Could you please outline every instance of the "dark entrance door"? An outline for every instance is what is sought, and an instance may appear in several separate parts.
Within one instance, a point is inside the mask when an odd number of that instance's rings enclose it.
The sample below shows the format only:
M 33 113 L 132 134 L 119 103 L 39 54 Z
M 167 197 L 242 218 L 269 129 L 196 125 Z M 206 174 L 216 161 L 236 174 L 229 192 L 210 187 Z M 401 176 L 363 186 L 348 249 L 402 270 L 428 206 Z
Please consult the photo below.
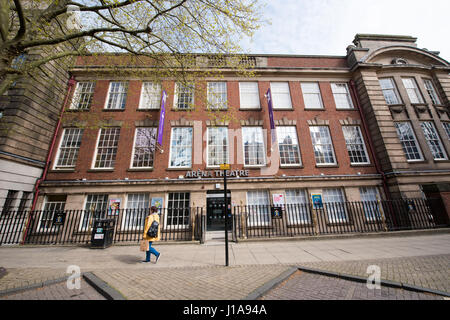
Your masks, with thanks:
M 224 209 L 223 211 L 224 205 L 224 194 L 223 190 L 216 190 L 212 191 L 207 191 L 207 231 L 215 231 L 224 230 L 225 222 Z M 227 192 L 229 206 L 231 203 L 231 194 Z M 230 223 L 229 222 L 228 230 L 230 230 L 231 224 L 231 219 L 229 219 Z

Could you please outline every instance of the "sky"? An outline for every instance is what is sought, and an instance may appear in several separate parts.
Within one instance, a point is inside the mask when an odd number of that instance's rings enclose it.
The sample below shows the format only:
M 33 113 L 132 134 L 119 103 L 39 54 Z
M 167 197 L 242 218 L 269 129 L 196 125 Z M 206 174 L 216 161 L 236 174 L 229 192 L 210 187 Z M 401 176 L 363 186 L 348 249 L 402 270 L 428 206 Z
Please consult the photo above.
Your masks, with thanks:
M 270 20 L 271 24 L 266 24 L 255 33 L 253 41 L 243 44 L 243 48 L 254 54 L 287 54 L 310 55 L 332 55 L 345 56 L 347 46 L 351 44 L 356 33 L 366 33 L 416 36 L 418 47 L 434 51 L 440 51 L 440 56 L 450 62 L 450 0 L 271 0 L 259 0 L 266 5 L 264 12 L 264 19 Z

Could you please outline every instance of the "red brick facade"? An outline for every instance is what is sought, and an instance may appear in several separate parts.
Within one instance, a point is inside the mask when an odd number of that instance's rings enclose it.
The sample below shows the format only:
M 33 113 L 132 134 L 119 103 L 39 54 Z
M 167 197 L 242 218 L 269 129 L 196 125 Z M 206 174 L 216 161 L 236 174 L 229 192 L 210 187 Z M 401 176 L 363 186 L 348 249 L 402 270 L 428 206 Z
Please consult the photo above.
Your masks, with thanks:
M 141 172 L 129 170 L 135 129 L 135 121 L 150 119 L 158 121 L 159 115 L 159 110 L 151 111 L 142 111 L 138 110 L 142 81 L 129 80 L 129 85 L 125 110 L 121 111 L 104 110 L 109 82 L 108 80 L 97 80 L 93 101 L 90 111 L 80 112 L 66 112 L 65 121 L 76 119 L 84 119 L 84 113 L 88 113 L 88 119 L 112 119 L 118 121 L 123 121 L 120 137 L 115 167 L 113 171 L 106 172 L 99 169 L 91 169 L 97 140 L 98 126 L 93 129 L 85 128 L 75 170 L 71 172 L 60 172 L 53 170 L 47 176 L 47 180 L 76 180 L 82 178 L 89 180 L 111 180 L 128 178 L 133 179 L 146 179 L 177 178 L 181 173 L 168 169 L 171 125 L 170 120 L 177 120 L 181 117 L 191 120 L 202 121 L 203 134 L 206 130 L 206 121 L 211 119 L 206 110 L 205 100 L 197 95 L 195 99 L 198 108 L 194 111 L 179 111 L 173 110 L 173 95 L 168 96 L 166 108 L 166 119 L 163 140 L 164 153 L 156 152 L 154 170 Z M 329 175 L 341 175 L 362 173 L 367 174 L 377 174 L 369 151 L 370 164 L 362 166 L 351 166 L 342 130 L 339 120 L 351 119 L 356 120 L 360 119 L 357 109 L 351 110 L 336 110 L 335 104 L 329 81 L 320 81 L 320 89 L 324 106 L 324 110 L 305 110 L 300 84 L 300 81 L 289 81 L 293 110 L 274 110 L 274 120 L 288 119 L 296 121 L 302 161 L 302 168 L 280 169 L 277 175 L 298 176 L 307 176 L 324 174 Z M 263 121 L 263 128 L 269 130 L 270 126 L 269 121 L 267 101 L 264 95 L 270 85 L 270 81 L 258 81 L 261 106 L 261 110 L 249 111 L 240 110 L 239 92 L 238 81 L 227 81 L 228 99 L 228 111 L 217 111 L 219 115 L 224 112 L 232 113 L 236 118 L 230 122 L 228 129 L 240 129 L 241 125 L 239 121 L 251 118 Z M 316 164 L 307 121 L 316 118 L 329 121 L 329 126 L 334 149 L 337 160 L 337 166 L 317 168 Z M 173 92 L 174 81 L 164 81 L 161 89 Z M 198 165 L 193 164 L 192 170 L 206 170 L 206 164 Z M 241 145 L 235 140 L 234 147 L 235 163 L 237 154 Z M 260 168 L 250 170 L 250 176 L 255 177 L 259 176 Z M 243 164 L 236 164 L 233 169 L 243 169 Z M 57 142 L 58 146 L 62 135 L 61 130 Z M 270 150 L 271 144 L 270 137 L 267 141 Z M 363 136 L 368 150 L 367 137 Z M 206 147 L 206 141 L 203 141 L 203 151 Z M 55 159 L 56 149 L 51 159 Z M 201 82 L 198 86 L 205 86 Z

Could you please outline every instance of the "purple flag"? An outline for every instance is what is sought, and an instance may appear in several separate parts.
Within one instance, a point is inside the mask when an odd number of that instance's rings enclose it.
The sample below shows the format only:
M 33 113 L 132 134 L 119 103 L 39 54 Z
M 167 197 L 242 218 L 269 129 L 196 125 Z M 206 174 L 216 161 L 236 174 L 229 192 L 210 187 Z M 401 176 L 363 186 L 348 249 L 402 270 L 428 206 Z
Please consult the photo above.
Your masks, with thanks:
M 157 139 L 157 143 L 161 146 L 162 146 L 162 140 L 164 127 L 165 113 L 165 104 L 167 96 L 167 94 L 165 90 L 164 90 L 162 94 L 161 107 L 159 122 L 158 135 Z
M 276 140 L 276 135 L 274 119 L 273 114 L 272 99 L 271 92 L 270 88 L 269 88 L 266 94 L 266 98 L 267 98 L 269 112 L 270 124 L 271 134 L 272 140 L 272 144 L 274 144 Z

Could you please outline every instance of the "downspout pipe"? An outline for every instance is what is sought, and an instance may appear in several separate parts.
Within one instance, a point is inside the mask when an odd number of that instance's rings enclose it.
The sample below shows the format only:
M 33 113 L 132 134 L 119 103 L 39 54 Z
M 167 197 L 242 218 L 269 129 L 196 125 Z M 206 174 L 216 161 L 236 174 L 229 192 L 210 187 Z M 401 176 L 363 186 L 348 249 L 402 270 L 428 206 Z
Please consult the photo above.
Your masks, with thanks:
M 368 128 L 365 118 L 363 114 L 356 88 L 354 81 L 350 79 L 350 87 L 356 103 L 357 108 L 359 112 L 362 123 L 363 129 L 368 140 L 369 147 L 375 166 L 377 173 L 381 175 L 382 179 L 383 187 L 387 200 L 392 200 L 391 194 L 388 187 L 386 175 L 382 169 L 374 150 L 373 142 L 370 134 Z
M 45 167 L 40 179 L 38 179 L 35 185 L 34 190 L 34 194 L 32 206 L 30 210 L 30 215 L 29 215 L 23 238 L 21 243 L 22 245 L 25 241 L 31 220 L 33 212 L 35 209 L 39 193 L 39 187 L 41 182 L 45 180 L 51 160 L 51 158 L 58 134 L 61 126 L 62 118 L 68 102 L 71 91 L 76 82 L 72 75 L 68 82 L 67 93 L 63 105 L 61 109 L 56 128 L 54 132 L 46 160 Z

